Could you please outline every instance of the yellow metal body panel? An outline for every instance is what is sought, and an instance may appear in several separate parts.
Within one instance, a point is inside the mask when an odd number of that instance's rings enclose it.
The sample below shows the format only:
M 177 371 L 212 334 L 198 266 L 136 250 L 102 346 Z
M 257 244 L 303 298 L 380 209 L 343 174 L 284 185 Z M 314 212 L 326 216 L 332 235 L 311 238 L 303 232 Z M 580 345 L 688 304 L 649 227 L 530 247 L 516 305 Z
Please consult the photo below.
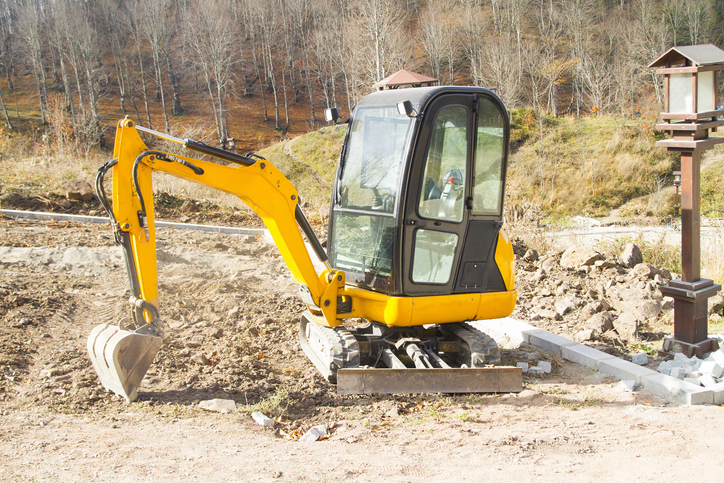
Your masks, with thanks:
M 514 254 L 510 240 L 504 232 L 500 230 L 495 253 L 495 260 L 500 272 L 507 290 L 510 291 L 514 289 L 515 273 L 515 263 Z
M 156 250 L 153 205 L 152 172 L 157 171 L 218 189 L 236 196 L 256 212 L 263 220 L 296 282 L 307 286 L 317 307 L 309 307 L 317 323 L 331 327 L 340 325 L 343 318 L 363 318 L 392 326 L 408 326 L 504 317 L 512 313 L 515 303 L 513 252 L 509 239 L 501 232 L 495 254 L 495 259 L 508 291 L 492 293 L 410 297 L 388 295 L 346 284 L 344 272 L 328 269 L 318 275 L 306 247 L 295 218 L 295 211 L 298 200 L 297 191 L 278 169 L 267 161 L 258 161 L 250 166 L 231 167 L 173 154 L 167 156 L 187 161 L 205 172 L 198 176 L 192 169 L 179 163 L 160 160 L 154 155 L 145 155 L 138 167 L 138 183 L 144 199 L 147 218 L 147 231 L 140 226 L 138 215 L 141 205 L 133 184 L 132 167 L 137 157 L 148 149 L 130 119 L 119 121 L 114 153 L 119 160 L 113 169 L 113 212 L 121 230 L 131 235 L 132 253 L 143 299 L 158 306 L 158 291 Z M 352 302 L 352 312 L 337 314 L 339 296 Z
M 353 298 L 353 308 L 351 314 L 344 314 L 349 317 L 358 317 L 376 321 L 391 326 L 410 326 L 498 318 L 510 315 L 515 305 L 517 294 L 515 290 L 511 291 L 476 294 L 461 294 L 411 297 L 407 296 L 390 296 L 351 286 L 346 286 L 342 293 Z

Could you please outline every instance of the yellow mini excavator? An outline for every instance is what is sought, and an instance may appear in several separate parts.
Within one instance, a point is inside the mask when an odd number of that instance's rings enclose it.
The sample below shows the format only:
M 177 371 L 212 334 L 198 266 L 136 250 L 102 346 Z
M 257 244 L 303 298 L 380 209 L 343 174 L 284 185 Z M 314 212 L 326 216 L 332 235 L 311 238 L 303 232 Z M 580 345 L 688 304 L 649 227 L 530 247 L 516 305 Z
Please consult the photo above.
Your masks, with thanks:
M 469 87 L 432 87 L 379 91 L 361 100 L 350 118 L 334 182 L 326 249 L 321 245 L 300 207 L 297 191 L 276 167 L 258 155 L 240 155 L 188 139 L 181 139 L 135 125 L 129 118 L 118 122 L 113 159 L 99 169 L 95 188 L 112 221 L 115 241 L 123 247 L 131 292 L 131 316 L 117 325 L 106 324 L 96 327 L 89 336 L 88 351 L 103 386 L 133 402 L 139 385 L 163 342 L 159 310 L 152 177 L 155 170 L 221 190 L 239 197 L 262 218 L 298 286 L 299 295 L 308 308 L 301 316 L 300 345 L 322 375 L 344 394 L 426 392 L 497 392 L 522 390 L 520 369 L 492 366 L 501 359 L 495 341 L 465 321 L 505 317 L 512 312 L 516 300 L 512 244 L 501 230 L 509 135 L 509 119 L 502 101 L 488 89 Z M 139 133 L 160 137 L 228 163 L 210 162 L 148 148 Z M 364 319 L 370 323 L 355 329 L 344 328 L 343 319 Z M 112 200 L 104 191 L 104 176 L 112 169 Z M 327 111 L 328 120 L 337 121 L 338 113 L 333 109 Z

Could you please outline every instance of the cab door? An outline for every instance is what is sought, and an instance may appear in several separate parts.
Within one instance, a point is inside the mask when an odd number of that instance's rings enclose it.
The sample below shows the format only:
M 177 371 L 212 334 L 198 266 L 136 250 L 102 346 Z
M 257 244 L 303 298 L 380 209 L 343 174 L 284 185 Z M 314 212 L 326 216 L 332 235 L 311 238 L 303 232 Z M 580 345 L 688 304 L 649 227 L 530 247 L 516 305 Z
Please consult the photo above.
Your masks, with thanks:
M 507 290 L 495 259 L 495 253 L 503 216 L 502 212 L 509 137 L 509 124 L 507 112 L 497 96 L 481 89 L 479 93 L 457 93 L 444 95 L 431 102 L 425 114 L 411 168 L 407 200 L 404 211 L 402 275 L 405 295 L 440 295 L 456 293 L 476 293 Z
M 425 112 L 411 168 L 407 199 L 404 211 L 402 276 L 405 295 L 450 294 L 454 288 L 462 248 L 466 235 L 469 216 L 469 177 L 471 160 L 475 97 L 471 94 L 454 93 L 441 96 L 431 102 Z

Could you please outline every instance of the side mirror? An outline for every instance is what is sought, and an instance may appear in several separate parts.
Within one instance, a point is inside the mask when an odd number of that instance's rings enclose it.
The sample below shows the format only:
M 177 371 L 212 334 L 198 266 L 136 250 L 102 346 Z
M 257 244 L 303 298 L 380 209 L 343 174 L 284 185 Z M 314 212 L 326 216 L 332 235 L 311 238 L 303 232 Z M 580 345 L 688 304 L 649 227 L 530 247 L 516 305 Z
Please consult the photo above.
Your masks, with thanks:
M 339 114 L 337 108 L 332 108 L 328 109 L 325 109 L 324 114 L 325 112 L 325 120 L 328 122 L 337 122 L 339 118 Z
M 411 101 L 407 100 L 400 102 L 396 104 L 397 110 L 400 115 L 410 117 L 414 117 L 416 114 Z

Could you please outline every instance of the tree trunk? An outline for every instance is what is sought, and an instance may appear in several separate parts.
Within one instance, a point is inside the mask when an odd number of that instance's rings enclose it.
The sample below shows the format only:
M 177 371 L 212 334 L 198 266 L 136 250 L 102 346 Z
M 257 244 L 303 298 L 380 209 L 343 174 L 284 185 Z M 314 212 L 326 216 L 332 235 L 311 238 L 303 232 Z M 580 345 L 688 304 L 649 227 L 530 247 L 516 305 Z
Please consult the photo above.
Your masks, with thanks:
M 152 125 L 149 108 L 147 88 L 145 80 L 146 78 L 144 68 L 143 58 L 141 53 L 140 46 L 140 42 L 137 38 L 136 42 L 137 52 L 139 59 L 139 63 L 141 76 L 141 80 L 144 102 L 145 109 L 148 126 L 149 129 L 152 129 Z

